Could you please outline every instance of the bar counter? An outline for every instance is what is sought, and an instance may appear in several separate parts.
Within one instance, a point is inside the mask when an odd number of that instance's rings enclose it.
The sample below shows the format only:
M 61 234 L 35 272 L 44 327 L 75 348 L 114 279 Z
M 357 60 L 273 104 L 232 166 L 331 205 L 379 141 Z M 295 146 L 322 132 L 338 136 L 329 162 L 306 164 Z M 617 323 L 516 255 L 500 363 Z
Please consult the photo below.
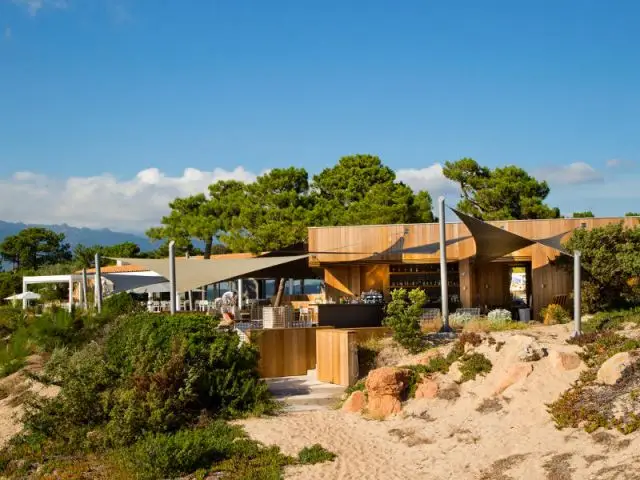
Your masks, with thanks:
M 384 317 L 384 305 L 376 304 L 316 304 L 313 306 L 317 309 L 318 321 L 318 326 L 332 326 L 336 328 L 348 328 L 377 327 L 382 326 L 382 321 Z

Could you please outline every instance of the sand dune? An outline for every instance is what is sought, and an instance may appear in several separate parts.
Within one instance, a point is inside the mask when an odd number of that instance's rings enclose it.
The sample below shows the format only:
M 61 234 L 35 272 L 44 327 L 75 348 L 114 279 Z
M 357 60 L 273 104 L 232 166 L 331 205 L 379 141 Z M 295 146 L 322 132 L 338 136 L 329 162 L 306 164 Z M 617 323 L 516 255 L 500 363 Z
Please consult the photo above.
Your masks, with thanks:
M 493 395 L 506 370 L 516 362 L 523 334 L 536 336 L 539 344 L 549 350 L 571 351 L 578 349 L 564 343 L 569 333 L 568 326 L 539 327 L 525 332 L 497 333 L 493 335 L 497 342 L 506 342 L 500 352 L 485 344 L 477 349 L 493 361 L 494 368 L 487 377 L 463 384 L 456 399 L 412 400 L 406 404 L 402 413 L 384 421 L 371 420 L 337 410 L 291 413 L 272 418 L 251 419 L 241 422 L 252 437 L 266 444 L 278 444 L 286 453 L 295 454 L 303 447 L 317 442 L 339 455 L 334 462 L 319 465 L 287 468 L 286 479 L 415 479 L 554 479 L 640 479 L 640 432 L 625 436 L 615 431 L 598 430 L 591 435 L 576 429 L 556 430 L 544 404 L 554 401 L 578 376 L 581 368 L 569 371 L 560 370 L 546 357 L 534 363 L 533 372 L 523 381 L 510 387 L 500 395 Z

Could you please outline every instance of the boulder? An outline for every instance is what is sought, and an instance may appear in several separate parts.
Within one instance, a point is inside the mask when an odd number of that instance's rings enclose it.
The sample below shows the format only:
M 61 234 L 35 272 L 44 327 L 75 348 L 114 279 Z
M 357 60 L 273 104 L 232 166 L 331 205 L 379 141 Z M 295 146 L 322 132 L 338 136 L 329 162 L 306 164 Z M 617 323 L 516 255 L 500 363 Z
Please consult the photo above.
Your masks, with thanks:
M 423 398 L 428 399 L 432 399 L 436 397 L 438 393 L 439 389 L 438 383 L 435 379 L 429 378 L 424 378 L 418 385 L 415 394 L 415 399 L 421 399 Z
M 525 344 L 519 356 L 519 360 L 523 362 L 527 362 L 538 361 L 543 357 L 547 355 L 547 353 L 545 349 L 541 347 L 538 343 L 532 340 L 531 342 Z
M 566 371 L 573 370 L 577 368 L 581 365 L 582 361 L 580 357 L 576 353 L 570 352 L 562 352 L 554 350 L 549 352 L 549 360 L 553 368 L 557 370 L 562 370 Z
M 368 395 L 367 409 L 370 415 L 376 418 L 384 418 L 392 414 L 400 412 L 402 407 L 400 399 L 400 395 L 406 387 L 406 383 L 407 371 L 392 367 L 383 367 L 370 372 L 365 383 Z
M 346 412 L 355 413 L 359 413 L 365 408 L 367 401 L 366 395 L 363 391 L 357 390 L 352 393 L 342 405 L 342 410 Z
M 500 378 L 494 391 L 494 395 L 498 395 L 502 393 L 511 386 L 523 380 L 530 375 L 533 370 L 533 366 L 531 363 L 521 362 L 512 365 Z
M 640 359 L 640 351 L 634 351 L 630 352 L 622 352 L 613 356 L 603 363 L 597 373 L 597 382 L 601 384 L 612 385 L 616 384 L 620 379 L 626 369 L 637 363 Z
M 400 399 L 391 395 L 385 395 L 381 396 L 375 396 L 368 399 L 367 410 L 370 416 L 374 418 L 385 418 L 390 415 L 398 413 L 402 410 Z
M 399 396 L 406 386 L 406 381 L 407 373 L 405 370 L 393 367 L 383 367 L 371 371 L 367 377 L 365 384 L 369 396 L 394 395 Z

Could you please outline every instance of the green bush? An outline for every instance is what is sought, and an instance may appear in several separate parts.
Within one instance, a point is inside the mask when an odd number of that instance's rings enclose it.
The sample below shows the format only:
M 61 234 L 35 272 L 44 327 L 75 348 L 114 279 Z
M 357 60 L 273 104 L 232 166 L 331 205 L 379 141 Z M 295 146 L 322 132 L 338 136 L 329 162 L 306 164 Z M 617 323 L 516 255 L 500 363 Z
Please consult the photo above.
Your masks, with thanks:
M 597 332 L 607 330 L 614 330 L 622 328 L 623 324 L 629 323 L 633 323 L 640 326 L 640 307 L 630 309 L 611 311 L 599 312 L 594 315 L 592 319 L 587 322 L 583 322 L 583 332 Z
M 136 479 L 153 480 L 163 478 L 175 478 L 199 470 L 208 471 L 213 466 L 235 457 L 243 447 L 254 452 L 254 457 L 274 454 L 272 450 L 256 445 L 251 445 L 240 427 L 231 426 L 223 422 L 213 422 L 203 427 L 181 430 L 171 434 L 147 434 L 136 443 L 123 451 L 118 455 L 125 470 L 134 474 Z M 290 463 L 290 459 L 276 451 L 274 461 L 278 473 L 281 466 Z M 254 470 L 254 473 L 269 473 L 268 469 L 264 471 Z
M 569 251 L 580 250 L 583 273 L 582 282 L 582 303 L 583 311 L 590 312 L 619 308 L 623 308 L 640 303 L 640 285 L 637 280 L 640 272 L 640 227 L 625 228 L 622 222 L 588 230 L 584 229 L 576 229 L 565 246 Z M 572 259 L 562 255 L 554 262 L 572 271 Z
M 8 306 L 0 306 L 0 338 L 3 338 L 11 334 L 20 326 L 24 323 L 24 315 L 22 309 Z
M 541 310 L 540 315 L 545 325 L 563 324 L 571 321 L 571 317 L 568 311 L 561 306 L 556 304 L 550 304 Z
M 478 353 L 473 353 L 473 354 L 463 356 L 460 361 L 460 371 L 462 375 L 460 381 L 462 383 L 471 380 L 475 380 L 477 375 L 485 375 L 491 371 L 492 367 L 491 361 L 482 354 Z
M 145 433 L 169 433 L 193 422 L 204 412 L 213 417 L 229 418 L 251 413 L 271 412 L 276 407 L 257 371 L 258 353 L 252 346 L 241 343 L 236 333 L 215 330 L 216 321 L 204 315 L 173 316 L 152 314 L 142 314 L 120 319 L 111 329 L 103 345 L 92 342 L 76 352 L 57 350 L 47 366 L 46 377 L 61 386 L 61 393 L 53 399 L 39 399 L 28 404 L 24 421 L 30 432 L 83 448 L 126 446 L 132 444 Z M 90 442 L 84 438 L 90 430 L 95 431 Z
M 103 313 L 110 316 L 115 317 L 126 314 L 139 313 L 143 312 L 145 310 L 137 295 L 125 292 L 112 295 L 104 299 L 103 306 Z
M 426 301 L 426 296 L 425 292 L 419 289 L 411 290 L 408 295 L 406 289 L 399 289 L 392 292 L 392 301 L 386 306 L 386 316 L 383 322 L 392 329 L 394 339 L 411 353 L 416 353 L 422 350 L 424 346 L 420 322 L 422 315 L 422 309 Z
M 298 455 L 298 459 L 299 463 L 304 464 L 315 464 L 324 462 L 329 461 L 333 461 L 337 456 L 323 447 L 319 444 L 315 444 L 310 447 L 306 447 L 301 450 Z

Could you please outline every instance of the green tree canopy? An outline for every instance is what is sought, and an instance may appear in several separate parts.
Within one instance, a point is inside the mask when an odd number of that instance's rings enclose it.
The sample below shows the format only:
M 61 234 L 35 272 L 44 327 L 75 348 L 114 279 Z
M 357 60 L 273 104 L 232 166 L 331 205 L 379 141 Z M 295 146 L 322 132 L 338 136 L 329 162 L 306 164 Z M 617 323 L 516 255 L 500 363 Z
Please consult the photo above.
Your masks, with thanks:
M 244 194 L 234 193 L 237 197 L 238 214 L 231 219 L 231 227 L 222 237 L 224 243 L 233 251 L 242 251 L 259 252 L 277 250 L 298 243 L 306 241 L 308 223 L 312 202 L 308 194 L 309 187 L 307 171 L 301 168 L 291 167 L 280 169 L 274 169 L 258 177 L 255 182 L 243 186 Z
M 108 246 L 95 245 L 88 247 L 81 244 L 76 245 L 73 250 L 73 261 L 78 268 L 90 268 L 94 266 L 96 253 L 100 253 L 102 266 L 107 265 L 114 262 L 109 260 L 109 257 L 114 258 L 134 258 L 139 257 L 141 253 L 140 248 L 135 242 L 124 242 L 119 244 Z
M 626 215 L 624 216 L 640 216 L 640 212 L 628 212 L 624 214 Z
M 193 238 L 200 240 L 204 243 L 204 255 L 206 259 L 210 257 L 213 239 L 218 233 L 219 228 L 217 222 L 209 214 L 209 201 L 203 193 L 183 198 L 177 198 L 169 204 L 171 210 L 169 215 L 163 217 L 161 221 L 162 226 L 150 228 L 146 233 L 151 240 L 175 240 L 178 251 L 190 252 Z
M 632 228 L 625 228 L 621 222 L 589 230 L 583 229 L 577 229 L 566 243 L 566 248 L 571 251 L 580 250 L 582 266 L 584 271 L 582 288 L 583 294 L 583 303 L 586 310 L 591 312 L 623 306 L 627 303 L 638 303 L 640 299 L 640 287 L 637 282 L 640 277 L 640 227 Z M 572 269 L 570 261 L 561 256 L 557 262 Z
M 575 212 L 572 214 L 572 218 L 593 218 L 594 216 L 594 214 L 590 211 L 586 211 L 582 212 Z
M 459 184 L 462 192 L 462 198 L 456 207 L 461 211 L 483 220 L 531 219 L 552 218 L 558 218 L 560 214 L 559 209 L 550 207 L 543 202 L 550 192 L 548 184 L 544 181 L 538 181 L 524 170 L 515 166 L 491 169 L 480 165 L 474 160 L 470 158 L 463 158 L 454 162 L 446 162 L 442 172 L 449 179 Z
M 65 235 L 62 233 L 56 233 L 45 228 L 37 227 L 29 227 L 14 235 L 5 238 L 0 245 L 0 255 L 2 259 L 13 263 L 15 269 L 26 269 L 37 270 L 40 266 L 66 262 L 71 259 L 71 252 L 69 244 L 65 243 Z
M 407 185 L 396 181 L 395 172 L 387 166 L 376 156 L 359 154 L 341 158 L 335 166 L 325 169 L 313 178 L 311 189 L 314 205 L 312 220 L 313 225 L 349 225 L 429 222 L 433 221 L 432 202 L 428 192 L 420 192 L 416 195 Z

